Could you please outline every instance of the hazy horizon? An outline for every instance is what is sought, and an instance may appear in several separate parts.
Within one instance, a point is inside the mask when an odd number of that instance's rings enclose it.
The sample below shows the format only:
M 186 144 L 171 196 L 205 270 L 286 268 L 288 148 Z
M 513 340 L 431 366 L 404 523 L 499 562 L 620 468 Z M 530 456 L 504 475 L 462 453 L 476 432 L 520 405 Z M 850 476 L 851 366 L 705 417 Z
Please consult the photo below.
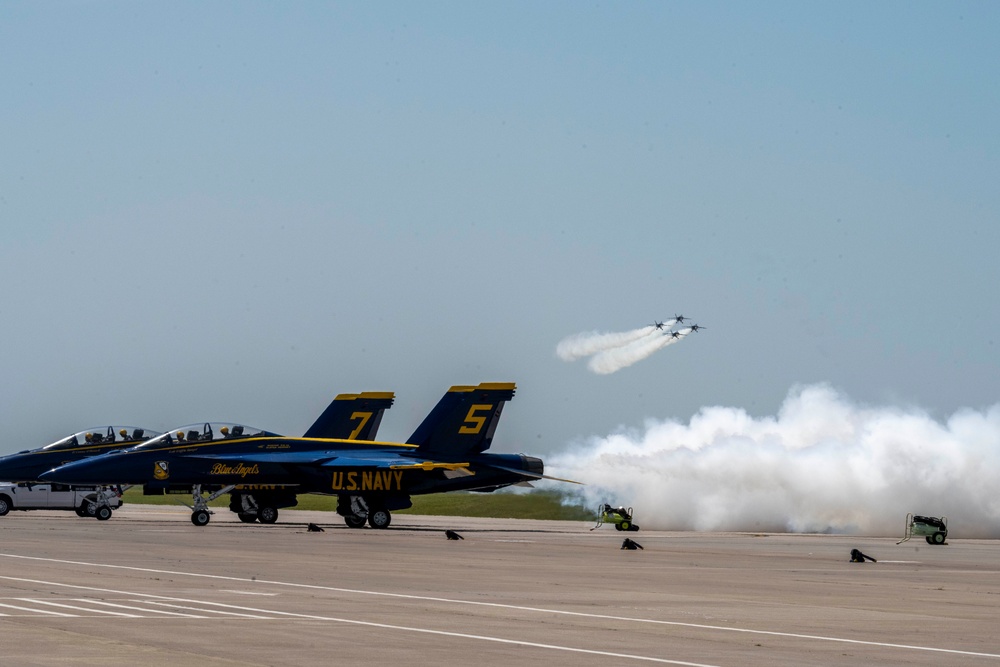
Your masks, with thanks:
M 300 436 L 337 393 L 395 391 L 396 403 L 383 419 L 380 440 L 404 440 L 451 385 L 496 381 L 518 384 L 495 437 L 494 451 L 531 453 L 556 463 L 573 453 L 586 464 L 595 444 L 662 423 L 689 425 L 717 406 L 773 422 L 804 387 L 825 387 L 855 409 L 924 415 L 928 433 L 944 430 L 957 414 L 993 415 L 1000 403 L 1000 311 L 996 304 L 1000 242 L 998 41 L 1000 7 L 991 3 L 564 3 L 60 3 L 0 3 L 0 125 L 0 377 L 0 454 L 37 447 L 87 427 L 120 422 L 160 430 L 198 421 L 238 422 Z M 606 375 L 560 359 L 555 346 L 573 334 L 627 332 L 679 315 L 708 328 Z

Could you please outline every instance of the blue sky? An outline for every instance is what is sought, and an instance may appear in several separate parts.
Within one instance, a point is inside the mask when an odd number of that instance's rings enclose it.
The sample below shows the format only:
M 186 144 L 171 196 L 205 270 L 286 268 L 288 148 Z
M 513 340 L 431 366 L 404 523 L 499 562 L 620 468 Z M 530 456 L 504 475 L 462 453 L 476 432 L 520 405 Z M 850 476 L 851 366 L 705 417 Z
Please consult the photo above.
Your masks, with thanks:
M 736 406 L 756 415 L 774 414 L 793 386 L 827 383 L 860 404 L 916 406 L 939 418 L 1000 402 L 999 284 L 1000 10 L 995 3 L 226 3 L 4 2 L 0 7 L 0 347 L 0 453 L 38 445 L 92 425 L 122 422 L 160 429 L 200 420 L 238 421 L 289 434 L 301 433 L 337 392 L 396 391 L 398 403 L 383 421 L 382 436 L 404 439 L 449 385 L 512 380 L 520 387 L 497 433 L 498 449 L 543 454 L 650 419 L 688 419 L 704 406 Z M 574 332 L 630 330 L 681 312 L 709 329 L 613 375 L 597 376 L 555 357 L 555 343 Z

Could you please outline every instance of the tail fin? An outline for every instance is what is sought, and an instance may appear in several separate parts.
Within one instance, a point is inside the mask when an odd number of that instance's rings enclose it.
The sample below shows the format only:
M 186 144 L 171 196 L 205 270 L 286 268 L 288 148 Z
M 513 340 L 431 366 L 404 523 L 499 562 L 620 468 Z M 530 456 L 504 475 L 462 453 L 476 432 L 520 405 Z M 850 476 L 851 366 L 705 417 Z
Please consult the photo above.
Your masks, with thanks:
M 360 440 L 374 440 L 384 412 L 394 404 L 394 392 L 363 392 L 359 394 L 339 394 L 322 414 L 306 432 L 303 437 Z
M 482 452 L 490 447 L 505 402 L 512 399 L 516 388 L 514 383 L 482 383 L 477 386 L 452 386 L 408 439 L 406 443 L 418 445 L 419 451 L 447 456 L 459 456 Z

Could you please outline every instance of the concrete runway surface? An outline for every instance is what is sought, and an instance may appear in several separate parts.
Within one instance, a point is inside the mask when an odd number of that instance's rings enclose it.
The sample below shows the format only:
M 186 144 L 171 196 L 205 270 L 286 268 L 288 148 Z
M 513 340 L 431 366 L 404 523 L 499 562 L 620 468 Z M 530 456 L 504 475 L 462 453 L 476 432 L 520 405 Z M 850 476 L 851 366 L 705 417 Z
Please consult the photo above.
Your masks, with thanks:
M 186 508 L 127 505 L 106 523 L 64 512 L 13 512 L 0 519 L 0 660 L 9 665 L 331 665 L 409 664 L 416 665 L 618 665 L 648 663 L 737 667 L 751 665 L 1000 665 L 1000 541 L 961 539 L 957 520 L 947 546 L 930 546 L 918 538 L 897 547 L 892 538 L 813 535 L 658 532 L 629 533 L 645 550 L 621 551 L 622 534 L 609 525 L 591 532 L 589 523 L 395 515 L 389 530 L 349 529 L 333 513 L 282 511 L 277 525 L 241 524 L 229 511 L 219 510 L 207 527 L 193 527 Z M 876 557 L 879 563 L 849 563 L 852 547 Z M 447 541 L 445 528 L 457 530 L 465 540 Z M 308 521 L 322 525 L 326 532 L 306 532 Z

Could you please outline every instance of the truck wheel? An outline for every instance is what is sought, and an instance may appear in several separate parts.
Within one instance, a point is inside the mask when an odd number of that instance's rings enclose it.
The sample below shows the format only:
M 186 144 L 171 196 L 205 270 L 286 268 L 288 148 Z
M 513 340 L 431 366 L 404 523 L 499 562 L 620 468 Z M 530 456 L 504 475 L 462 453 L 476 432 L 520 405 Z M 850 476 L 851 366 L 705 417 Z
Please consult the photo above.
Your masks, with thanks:
M 946 537 L 945 533 L 941 532 L 935 532 L 931 538 L 933 540 L 933 544 L 939 545 L 944 544 Z
M 10 511 L 11 507 L 11 502 L 10 498 L 5 495 L 0 495 L 0 516 L 4 516 Z
M 620 530 L 625 531 L 629 531 L 631 527 L 631 523 L 627 521 L 623 521 L 620 525 Z
M 278 510 L 272 506 L 265 505 L 259 508 L 257 518 L 263 524 L 274 524 L 278 518 Z
M 194 525 L 199 527 L 204 526 L 208 524 L 210 520 L 210 516 L 207 510 L 197 510 L 192 513 L 191 520 Z
M 111 507 L 103 506 L 96 509 L 94 517 L 101 521 L 105 521 L 111 518 L 112 514 Z
M 619 523 L 620 524 L 615 524 L 615 529 L 618 531 L 622 531 L 623 529 L 621 524 Z

